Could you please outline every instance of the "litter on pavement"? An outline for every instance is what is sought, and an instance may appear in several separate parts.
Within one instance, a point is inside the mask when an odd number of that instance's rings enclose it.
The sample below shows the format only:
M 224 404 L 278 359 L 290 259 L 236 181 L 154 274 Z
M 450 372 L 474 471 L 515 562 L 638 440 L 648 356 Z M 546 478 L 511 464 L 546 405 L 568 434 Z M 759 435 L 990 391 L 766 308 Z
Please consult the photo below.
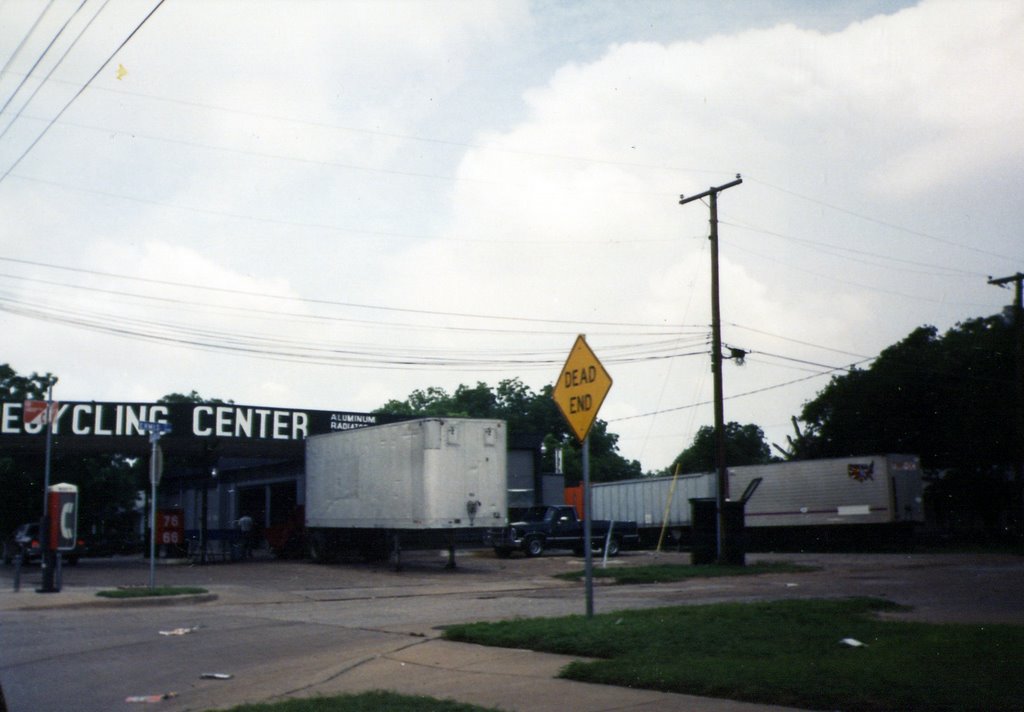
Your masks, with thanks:
M 198 629 L 200 626 L 194 626 L 189 628 L 181 627 L 170 630 L 163 630 L 159 631 L 159 634 L 165 636 L 179 636 L 188 634 Z
M 126 697 L 125 702 L 128 703 L 156 703 L 164 700 L 173 698 L 177 696 L 177 692 L 169 692 L 167 693 L 152 695 L 139 695 Z

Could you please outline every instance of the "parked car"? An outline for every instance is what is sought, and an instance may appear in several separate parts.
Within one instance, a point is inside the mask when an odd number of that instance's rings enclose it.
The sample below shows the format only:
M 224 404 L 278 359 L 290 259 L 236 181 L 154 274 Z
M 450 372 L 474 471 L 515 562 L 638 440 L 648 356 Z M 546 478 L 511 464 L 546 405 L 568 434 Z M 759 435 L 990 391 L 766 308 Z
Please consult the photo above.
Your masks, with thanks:
M 18 526 L 10 536 L 4 541 L 2 558 L 5 565 L 13 564 L 15 558 L 24 552 L 24 563 L 38 562 L 41 557 L 41 549 L 38 523 L 28 523 Z M 76 549 L 62 552 L 62 560 L 72 566 L 78 563 L 82 542 L 78 539 Z

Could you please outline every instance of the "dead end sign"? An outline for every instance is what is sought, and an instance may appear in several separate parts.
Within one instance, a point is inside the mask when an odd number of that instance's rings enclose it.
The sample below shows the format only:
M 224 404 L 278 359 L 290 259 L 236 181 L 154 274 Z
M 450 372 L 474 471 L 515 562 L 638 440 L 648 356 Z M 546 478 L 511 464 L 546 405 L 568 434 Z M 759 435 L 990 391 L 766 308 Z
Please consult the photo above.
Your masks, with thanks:
M 582 333 L 577 339 L 561 372 L 553 392 L 553 397 L 561 413 L 580 442 L 584 441 L 612 384 L 612 379 L 587 343 Z

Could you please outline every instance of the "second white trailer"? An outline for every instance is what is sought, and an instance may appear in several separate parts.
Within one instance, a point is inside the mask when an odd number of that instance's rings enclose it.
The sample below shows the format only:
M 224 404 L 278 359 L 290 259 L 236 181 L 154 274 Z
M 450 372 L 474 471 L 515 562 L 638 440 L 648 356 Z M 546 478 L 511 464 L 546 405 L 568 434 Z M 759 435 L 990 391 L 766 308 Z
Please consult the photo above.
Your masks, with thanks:
M 901 530 L 924 521 L 923 498 L 924 481 L 918 457 L 911 455 L 887 454 L 786 462 L 729 468 L 729 491 L 731 500 L 739 500 L 753 483 L 757 484 L 745 506 L 745 527 L 755 534 L 767 532 L 763 539 L 770 541 L 772 532 L 787 532 L 793 542 L 808 534 L 821 538 L 823 532 L 860 529 L 884 531 Z M 663 527 L 676 539 L 686 539 L 691 525 L 691 499 L 716 497 L 716 477 L 713 472 L 672 477 L 644 478 L 592 485 L 594 518 L 637 521 L 643 540 L 649 544 L 657 540 Z

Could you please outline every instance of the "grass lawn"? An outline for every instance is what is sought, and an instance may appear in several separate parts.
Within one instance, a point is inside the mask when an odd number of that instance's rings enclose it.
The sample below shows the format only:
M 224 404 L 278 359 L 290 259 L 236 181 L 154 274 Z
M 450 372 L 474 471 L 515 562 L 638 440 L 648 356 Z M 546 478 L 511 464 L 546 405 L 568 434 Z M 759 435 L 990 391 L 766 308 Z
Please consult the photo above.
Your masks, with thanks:
M 109 598 L 135 598 L 202 594 L 207 593 L 207 589 L 196 587 L 155 587 L 151 589 L 147 587 L 137 586 L 139 587 L 132 587 L 98 591 L 97 596 Z
M 877 612 L 898 608 L 883 600 L 859 598 L 840 600 L 803 600 L 673 607 L 602 614 L 589 619 L 582 616 L 457 625 L 444 631 L 449 640 L 599 658 L 570 664 L 562 672 L 562 677 L 582 681 L 817 709 L 872 712 L 881 710 L 1020 712 L 1024 693 L 1024 625 L 943 625 L 879 620 Z M 865 647 L 850 647 L 839 642 L 847 637 L 863 642 Z
M 437 700 L 429 697 L 400 695 L 387 692 L 368 692 L 368 693 L 290 700 L 272 703 L 248 704 L 231 708 L 224 712 L 379 712 L 383 711 L 392 712 L 497 712 L 491 708 L 486 708 L 450 701 Z
M 786 562 L 767 562 L 743 566 L 721 565 L 714 564 L 710 565 L 659 564 L 625 567 L 593 568 L 593 578 L 613 578 L 616 584 L 642 584 L 665 583 L 693 578 L 701 578 L 778 573 L 805 573 L 819 570 L 819 568 Z M 582 579 L 586 573 L 582 570 L 555 575 L 556 578 L 571 580 Z

